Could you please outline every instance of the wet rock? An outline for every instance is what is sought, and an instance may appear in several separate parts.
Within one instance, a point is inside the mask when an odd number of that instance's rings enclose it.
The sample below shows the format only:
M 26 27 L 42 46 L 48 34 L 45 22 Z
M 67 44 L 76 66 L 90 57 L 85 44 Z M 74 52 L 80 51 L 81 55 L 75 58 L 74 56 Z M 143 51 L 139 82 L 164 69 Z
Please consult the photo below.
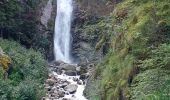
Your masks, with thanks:
M 87 79 L 89 76 L 90 75 L 86 73 L 81 75 L 80 74 L 80 79 L 83 80 Z
M 80 80 L 78 80 L 77 83 L 78 85 L 82 85 L 84 83 Z
M 53 71 L 57 73 L 59 75 L 63 74 L 62 73 L 62 70 L 58 68 L 54 68 Z
M 77 76 L 78 75 L 80 75 L 81 67 L 82 66 L 80 66 L 76 67 Z
M 62 61 L 55 61 L 53 62 L 55 66 L 59 66 L 63 64 L 66 64 Z
M 69 83 L 67 82 L 65 82 L 61 84 L 60 87 L 62 88 L 66 87 Z
M 46 82 L 49 86 L 53 86 L 56 82 L 56 80 L 52 79 L 47 79 Z
M 79 79 L 75 77 L 74 76 L 73 81 L 75 81 L 75 82 L 79 80 Z
M 59 66 L 59 68 L 64 70 L 67 71 L 67 70 L 76 71 L 76 69 L 77 65 L 75 64 L 66 64 Z
M 61 99 L 64 100 L 69 100 L 71 99 L 65 98 Z
M 48 91 L 51 91 L 51 86 L 48 86 L 44 88 Z
M 64 93 L 67 95 L 69 95 L 69 92 L 67 91 Z
M 58 93 L 51 93 L 51 97 L 58 97 Z
M 74 71 L 68 70 L 70 71 L 66 71 L 65 74 L 69 76 L 76 76 L 77 75 L 75 71 Z
M 65 88 L 63 88 L 71 94 L 75 93 L 78 87 L 76 84 L 71 84 L 67 86 Z
M 64 97 L 65 95 L 66 94 L 62 91 L 58 91 L 58 96 L 60 97 Z
M 50 79 L 54 78 L 55 76 L 53 74 L 49 74 L 48 77 Z
M 82 74 L 81 76 L 80 74 L 80 79 L 83 80 L 87 79 L 86 78 L 86 74 Z
M 87 67 L 81 67 L 80 70 L 80 74 L 88 73 L 87 72 Z

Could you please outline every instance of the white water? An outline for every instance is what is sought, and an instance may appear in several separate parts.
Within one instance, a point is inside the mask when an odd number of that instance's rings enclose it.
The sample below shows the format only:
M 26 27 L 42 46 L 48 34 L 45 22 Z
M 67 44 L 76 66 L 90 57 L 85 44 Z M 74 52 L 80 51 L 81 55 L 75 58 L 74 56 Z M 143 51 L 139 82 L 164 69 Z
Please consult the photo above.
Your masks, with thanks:
M 63 61 L 67 63 L 71 63 L 70 50 L 71 40 L 70 42 L 71 35 L 70 31 L 71 25 L 71 21 L 72 13 L 73 9 L 72 0 L 57 0 L 57 14 L 55 24 L 55 29 L 54 44 L 54 48 L 55 60 Z
M 85 85 L 78 85 L 77 82 L 73 81 L 73 78 L 78 78 L 81 76 L 68 76 L 64 74 L 58 75 L 57 73 L 53 72 L 54 75 L 58 77 L 57 78 L 61 79 L 66 80 L 72 84 L 77 84 L 78 86 L 77 90 L 74 94 L 75 97 L 73 99 L 72 94 L 66 95 L 62 98 L 58 100 L 63 100 L 61 99 L 66 98 L 70 100 L 88 100 L 83 96 L 83 92 L 85 88 Z

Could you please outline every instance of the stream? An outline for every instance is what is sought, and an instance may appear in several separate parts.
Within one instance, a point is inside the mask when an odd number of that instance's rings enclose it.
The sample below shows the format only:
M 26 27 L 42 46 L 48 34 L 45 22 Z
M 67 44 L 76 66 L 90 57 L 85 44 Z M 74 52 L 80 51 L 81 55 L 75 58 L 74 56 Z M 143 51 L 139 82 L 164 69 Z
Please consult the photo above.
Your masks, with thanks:
M 71 64 L 63 63 L 59 63 L 57 64 L 51 64 L 49 70 L 49 75 L 48 79 L 47 79 L 45 84 L 45 88 L 47 92 L 46 97 L 43 98 L 43 100 L 88 100 L 83 96 L 83 92 L 85 88 L 87 79 L 88 77 L 88 73 L 81 73 L 83 68 L 80 68 L 82 67 L 77 65 L 79 64 Z

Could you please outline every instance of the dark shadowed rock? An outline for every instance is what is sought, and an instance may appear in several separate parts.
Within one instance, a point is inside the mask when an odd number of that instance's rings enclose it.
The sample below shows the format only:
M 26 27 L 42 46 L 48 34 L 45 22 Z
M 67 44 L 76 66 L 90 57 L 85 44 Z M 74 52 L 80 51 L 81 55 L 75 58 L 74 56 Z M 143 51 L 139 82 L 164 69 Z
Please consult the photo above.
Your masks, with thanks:
M 65 82 L 59 86 L 62 88 L 66 87 L 69 83 L 67 82 Z
M 77 65 L 75 64 L 62 64 L 64 65 L 59 65 L 61 66 L 57 67 L 63 70 L 67 70 L 65 71 L 69 70 L 76 71 L 76 69 Z
M 68 70 L 70 71 L 66 71 L 65 74 L 69 76 L 76 76 L 76 72 L 74 71 Z
M 55 61 L 52 63 L 56 66 L 59 66 L 65 64 L 63 61 Z
M 84 80 L 88 78 L 90 76 L 88 75 L 90 74 L 86 73 L 79 76 L 81 77 L 78 79 Z

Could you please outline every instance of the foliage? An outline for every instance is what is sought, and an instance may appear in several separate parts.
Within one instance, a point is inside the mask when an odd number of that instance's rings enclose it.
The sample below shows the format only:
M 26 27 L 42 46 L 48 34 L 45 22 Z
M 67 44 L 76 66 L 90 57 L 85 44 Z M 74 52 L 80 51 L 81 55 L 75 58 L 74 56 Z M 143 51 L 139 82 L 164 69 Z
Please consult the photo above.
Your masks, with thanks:
M 9 67 L 9 64 L 11 64 L 11 60 L 9 56 L 8 58 L 8 56 L 4 54 L 5 55 L 0 55 L 0 65 L 3 69 L 4 71 L 8 71 Z
M 169 92 L 170 87 L 169 86 L 169 59 L 169 32 L 170 24 L 169 19 L 170 17 L 168 16 L 170 11 L 169 6 L 170 2 L 166 0 L 124 0 L 117 5 L 111 16 L 107 16 L 107 18 L 102 20 L 109 19 L 113 21 L 109 24 L 111 28 L 105 25 L 102 27 L 100 32 L 106 33 L 105 37 L 110 36 L 110 41 L 109 51 L 102 62 L 98 65 L 96 69 L 96 73 L 94 76 L 94 81 L 91 85 L 92 87 L 97 85 L 101 88 L 94 90 L 98 94 L 103 94 L 97 100 L 104 98 L 106 100 L 115 100 L 119 99 L 120 100 L 125 99 L 146 100 L 167 100 Z M 98 43 L 104 43 L 105 39 L 101 34 L 98 34 L 100 38 Z M 103 27 L 107 27 L 109 29 L 104 31 Z M 159 81 L 155 80 L 160 77 Z M 88 99 L 93 100 L 93 97 Z M 100 45 L 98 44 L 100 50 Z
M 37 52 L 32 49 L 27 49 L 23 47 L 21 47 L 21 45 L 13 41 L 5 40 L 0 38 L 0 45 L 4 51 L 6 53 L 9 55 L 12 61 L 12 69 L 10 69 L 8 79 L 0 82 L 0 83 L 2 82 L 7 83 L 4 85 L 8 88 L 6 89 L 13 89 L 13 92 L 12 90 L 10 94 L 8 97 L 8 93 L 5 89 L 4 91 L 4 94 L 5 96 L 3 100 L 7 99 L 8 100 L 36 100 L 41 98 L 44 92 L 43 84 L 47 76 L 48 71 L 47 70 L 47 64 L 45 60 L 40 52 Z M 25 85 L 26 84 L 28 85 Z M 8 99 L 9 98 L 11 99 Z
M 8 39 L 12 38 L 13 39 L 20 42 L 22 44 L 29 48 L 32 47 L 36 49 L 40 49 L 43 53 L 49 46 L 48 37 L 40 33 L 38 26 L 40 23 L 38 14 L 40 9 L 40 4 L 45 2 L 47 0 L 28 0 L 24 1 L 12 0 L 2 0 L 0 4 L 0 37 L 2 37 Z

